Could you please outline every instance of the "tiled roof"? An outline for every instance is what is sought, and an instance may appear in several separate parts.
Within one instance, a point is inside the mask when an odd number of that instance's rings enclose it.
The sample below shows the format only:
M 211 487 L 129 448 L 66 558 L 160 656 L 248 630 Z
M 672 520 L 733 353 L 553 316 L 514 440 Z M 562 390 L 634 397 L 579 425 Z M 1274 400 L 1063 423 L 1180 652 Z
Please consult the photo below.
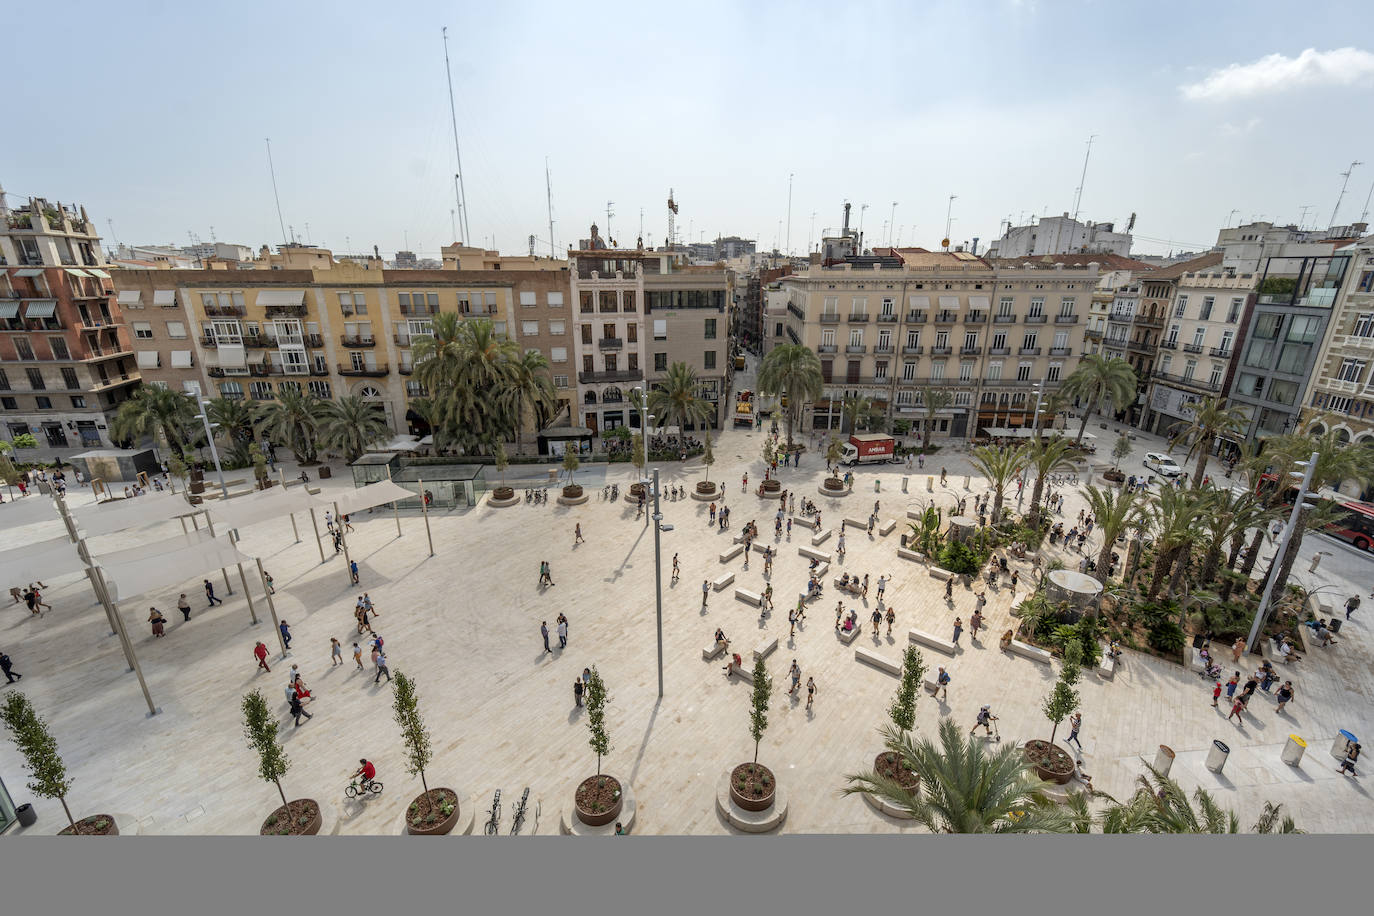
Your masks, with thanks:
M 1201 271 L 1221 264 L 1224 253 L 1218 250 L 1209 252 L 1198 257 L 1166 266 L 1152 272 L 1149 278 L 1151 280 L 1169 280 L 1176 279 L 1187 273 Z

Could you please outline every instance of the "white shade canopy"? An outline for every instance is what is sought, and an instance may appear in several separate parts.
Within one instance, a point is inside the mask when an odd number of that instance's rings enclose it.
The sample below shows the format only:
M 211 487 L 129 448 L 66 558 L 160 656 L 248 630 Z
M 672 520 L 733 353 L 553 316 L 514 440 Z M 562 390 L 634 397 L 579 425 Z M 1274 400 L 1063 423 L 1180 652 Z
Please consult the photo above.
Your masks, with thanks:
M 336 501 L 341 514 L 348 515 L 377 506 L 405 499 L 416 498 L 416 494 L 396 484 L 390 480 L 381 480 L 340 496 Z
M 254 561 L 254 557 L 237 549 L 227 535 L 194 543 L 180 537 L 134 549 L 159 548 L 158 552 L 146 556 L 123 560 L 102 559 L 100 563 L 113 600 L 121 601 L 160 589 L 180 586 L 188 579 L 241 563 Z M 183 543 L 178 549 L 167 549 L 174 541 Z
M 100 504 L 72 510 L 73 517 L 81 533 L 86 537 L 93 537 L 126 529 L 146 526 L 194 514 L 201 510 L 190 505 L 180 493 L 142 496 L 129 499 L 110 500 Z
M 17 500 L 8 500 L 0 506 L 0 531 L 5 531 L 17 527 L 45 521 L 59 520 L 59 516 L 55 503 L 51 498 L 42 495 L 25 497 Z
M 73 573 L 84 572 L 86 565 L 81 559 L 74 544 L 66 536 L 35 543 L 0 553 L 0 581 L 5 587 L 18 586 L 33 582 L 45 582 Z
M 330 502 L 318 499 L 303 490 L 291 491 L 275 487 L 209 505 L 210 517 L 214 524 L 225 530 L 243 527 L 262 521 L 281 518 L 289 513 L 308 511 L 312 508 L 331 506 Z

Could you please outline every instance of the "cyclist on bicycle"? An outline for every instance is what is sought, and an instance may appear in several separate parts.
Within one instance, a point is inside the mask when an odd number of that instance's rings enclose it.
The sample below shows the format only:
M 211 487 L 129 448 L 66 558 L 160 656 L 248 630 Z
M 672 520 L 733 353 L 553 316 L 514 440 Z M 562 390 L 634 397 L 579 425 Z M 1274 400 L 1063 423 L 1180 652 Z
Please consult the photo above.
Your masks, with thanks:
M 366 759 L 360 759 L 361 767 L 351 776 L 354 777 L 362 776 L 362 782 L 360 786 L 360 791 L 367 791 L 370 787 L 373 780 L 376 776 L 376 769 L 374 765 Z

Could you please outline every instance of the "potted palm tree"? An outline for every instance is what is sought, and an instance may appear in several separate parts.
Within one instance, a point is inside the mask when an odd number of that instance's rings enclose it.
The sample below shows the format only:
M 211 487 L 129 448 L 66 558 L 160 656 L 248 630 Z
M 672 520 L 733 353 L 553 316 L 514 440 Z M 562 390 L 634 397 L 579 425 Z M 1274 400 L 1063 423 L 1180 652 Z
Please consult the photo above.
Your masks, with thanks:
M 399 669 L 396 673 L 393 695 L 393 718 L 399 727 L 406 754 L 406 772 L 421 779 L 423 792 L 408 805 L 406 817 L 407 830 L 410 835 L 445 835 L 452 831 L 460 816 L 458 795 L 453 789 L 443 787 L 429 790 L 424 771 L 432 760 L 433 752 L 429 731 L 420 711 L 414 682 Z
M 380 439 L 390 433 L 381 406 L 358 395 L 348 395 L 336 401 L 322 402 L 319 406 L 321 439 L 325 445 L 342 453 L 346 463 L 350 464 L 362 455 L 369 444 Z
M 705 480 L 695 483 L 694 492 L 695 498 L 705 501 L 717 499 L 720 495 L 721 489 L 719 484 L 709 481 L 709 469 L 714 463 L 714 457 L 710 432 L 708 429 L 705 434 L 702 460 L 705 471 Z
M 750 734 L 755 744 L 754 761 L 737 765 L 730 773 L 730 798 L 738 806 L 747 811 L 766 811 L 773 805 L 776 795 L 776 779 L 771 769 L 758 763 L 759 745 L 768 725 L 767 713 L 769 708 L 772 683 L 767 673 L 764 658 L 756 656 L 752 682 L 750 724 Z
M 685 429 L 689 423 L 695 426 L 705 425 L 713 410 L 713 404 L 699 396 L 700 382 L 691 366 L 684 362 L 674 362 L 668 368 L 667 373 L 649 393 L 649 410 L 660 419 L 659 423 L 671 421 L 678 425 L 680 450 L 685 452 Z
M 588 718 L 589 744 L 597 755 L 597 774 L 580 782 L 575 794 L 576 817 L 588 826 L 603 826 L 613 821 L 620 815 L 623 805 L 622 786 L 616 778 L 601 773 L 601 759 L 612 750 L 611 740 L 605 725 L 605 707 L 611 701 L 597 668 L 593 665 L 586 687 L 584 700 Z
M 784 412 L 787 448 L 792 451 L 794 422 L 801 416 L 803 405 L 820 397 L 823 391 L 822 367 L 818 355 L 811 349 L 801 344 L 783 344 L 770 350 L 760 365 L 757 382 L 760 393 L 780 397 L 786 401 Z
M 49 731 L 46 723 L 36 711 L 25 694 L 16 691 L 8 694 L 0 708 L 0 715 L 24 761 L 25 767 L 33 778 L 26 787 L 40 797 L 59 800 L 69 824 L 59 835 L 107 836 L 118 835 L 119 831 L 113 817 L 107 814 L 91 815 L 78 822 L 72 816 L 66 800 L 72 781 L 68 775 L 55 739 Z
M 1088 400 L 1088 405 L 1083 414 L 1075 443 L 1081 444 L 1089 420 L 1105 399 L 1116 405 L 1128 405 L 1135 396 L 1137 383 L 1135 371 L 1125 359 L 1096 354 L 1082 356 L 1079 366 L 1064 380 L 1060 390 L 1065 396 Z
M 582 487 L 572 482 L 574 473 L 580 466 L 580 461 L 574 448 L 569 447 L 565 452 L 562 467 L 568 474 L 568 482 L 562 489 L 561 494 L 558 498 L 559 503 L 565 505 L 575 505 L 587 502 L 587 497 Z
M 762 450 L 762 457 L 765 468 L 765 478 L 761 482 L 761 490 L 764 498 L 776 498 L 781 490 L 781 482 L 776 478 L 768 476 L 770 467 L 778 457 L 778 450 L 774 447 L 771 438 L 765 438 Z
M 312 799 L 287 800 L 280 780 L 290 769 L 290 761 L 278 738 L 279 725 L 260 690 L 255 690 L 242 697 L 243 734 L 247 740 L 249 749 L 257 754 L 259 766 L 258 773 L 263 780 L 274 783 L 283 803 L 262 822 L 259 835 L 317 835 L 322 827 L 322 816 L 319 803 Z

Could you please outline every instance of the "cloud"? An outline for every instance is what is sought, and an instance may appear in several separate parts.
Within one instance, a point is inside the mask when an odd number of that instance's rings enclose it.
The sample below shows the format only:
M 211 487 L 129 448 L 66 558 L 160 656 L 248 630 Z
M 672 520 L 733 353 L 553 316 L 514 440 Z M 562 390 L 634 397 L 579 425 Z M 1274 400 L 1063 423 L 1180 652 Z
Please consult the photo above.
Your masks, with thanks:
M 1191 101 L 1223 101 L 1312 86 L 1348 86 L 1374 77 L 1374 53 L 1351 47 L 1326 51 L 1305 49 L 1295 59 L 1276 52 L 1249 64 L 1233 64 L 1213 71 L 1199 82 L 1180 86 L 1183 97 Z
M 1237 125 L 1227 122 L 1220 125 L 1218 132 L 1223 136 L 1237 136 L 1246 134 L 1252 131 L 1262 123 L 1262 119 L 1256 117 L 1248 119 L 1243 125 Z

